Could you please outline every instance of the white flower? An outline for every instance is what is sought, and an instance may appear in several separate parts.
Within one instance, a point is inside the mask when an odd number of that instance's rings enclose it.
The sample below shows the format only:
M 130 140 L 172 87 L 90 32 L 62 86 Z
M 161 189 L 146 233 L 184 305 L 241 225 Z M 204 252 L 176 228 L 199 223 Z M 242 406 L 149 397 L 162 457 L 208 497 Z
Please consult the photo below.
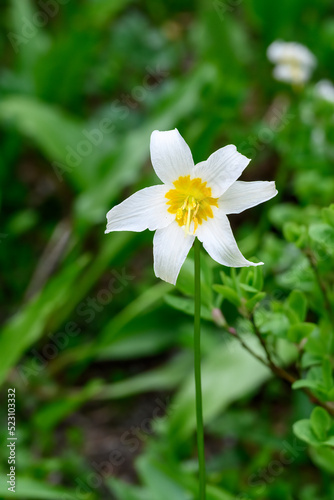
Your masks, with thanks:
M 226 215 L 236 214 L 270 199 L 277 194 L 274 182 L 242 182 L 237 180 L 248 164 L 250 160 L 238 152 L 233 144 L 226 146 L 213 153 L 207 160 L 194 165 L 191 150 L 176 129 L 164 132 L 154 131 L 151 136 L 151 158 L 154 169 L 163 184 L 142 189 L 131 196 L 108 212 L 106 233 L 114 231 L 142 231 L 146 229 L 156 231 L 154 237 L 154 269 L 156 276 L 168 282 L 175 284 L 182 265 L 193 243 L 196 235 L 213 259 L 223 265 L 233 267 L 256 266 L 263 263 L 256 264 L 245 259 L 239 250 Z
M 316 57 L 304 46 L 296 42 L 286 42 L 278 40 L 275 41 L 268 47 L 267 52 L 268 59 L 276 65 L 273 72 L 274 77 L 278 80 L 298 85 L 303 84 L 309 80 L 312 72 L 316 65 Z
M 315 89 L 316 95 L 322 99 L 326 100 L 328 102 L 334 103 L 334 86 L 332 82 L 324 79 L 320 81 L 315 85 Z

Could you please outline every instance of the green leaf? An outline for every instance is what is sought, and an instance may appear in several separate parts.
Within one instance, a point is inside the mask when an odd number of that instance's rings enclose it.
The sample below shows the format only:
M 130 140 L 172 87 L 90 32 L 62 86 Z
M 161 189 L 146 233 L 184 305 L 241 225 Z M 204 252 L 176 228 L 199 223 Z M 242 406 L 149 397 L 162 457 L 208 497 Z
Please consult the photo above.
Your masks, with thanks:
M 332 389 L 333 385 L 333 378 L 332 371 L 333 373 L 331 361 L 327 358 L 324 358 L 322 362 L 322 371 L 324 383 L 325 387 L 330 391 Z
M 248 283 L 258 291 L 261 291 L 263 287 L 263 271 L 262 266 L 256 266 L 248 268 L 247 268 L 249 273 L 248 276 Z
M 85 257 L 78 260 L 70 265 L 52 279 L 42 291 L 35 297 L 16 315 L 3 327 L 0 337 L 0 350 L 2 358 L 0 366 L 0 383 L 2 383 L 8 372 L 17 362 L 28 347 L 29 347 L 41 337 L 45 331 L 46 327 L 51 327 L 53 319 L 60 315 L 63 308 L 65 308 L 70 296 L 72 295 L 80 272 L 88 262 Z M 62 293 L 58 292 L 62 289 Z
M 36 428 L 36 429 L 49 430 L 54 428 L 63 420 L 86 402 L 91 400 L 94 396 L 100 392 L 102 382 L 98 380 L 92 380 L 81 390 L 77 393 L 72 395 L 62 397 L 44 406 L 34 415 L 33 422 Z
M 194 301 L 195 300 L 168 294 L 164 299 L 166 303 L 175 309 L 183 312 L 193 317 L 194 315 Z M 202 304 L 201 307 L 201 317 L 206 320 L 213 321 L 211 312 L 209 308 Z
M 289 329 L 287 335 L 287 337 L 291 342 L 298 343 L 303 339 L 309 337 L 316 327 L 316 325 L 312 323 L 299 323 L 292 325 Z
M 320 244 L 325 246 L 332 251 L 334 248 L 334 228 L 328 224 L 324 223 L 315 223 L 310 225 L 309 230 L 309 234 L 312 239 L 316 242 Z
M 114 340 L 110 346 L 105 348 L 99 355 L 99 359 L 104 360 L 119 360 L 134 359 L 142 357 L 151 356 L 161 353 L 174 345 L 177 339 L 177 335 L 176 331 L 165 327 L 148 328 L 147 325 L 140 325 L 133 327 L 130 324 L 129 328 L 123 328 L 122 335 Z
M 191 491 L 187 490 L 180 484 L 175 479 L 172 475 L 168 474 L 168 470 L 165 464 L 159 463 L 156 459 L 152 460 L 148 456 L 142 455 L 137 462 L 137 466 L 141 477 L 146 486 L 152 494 L 153 498 L 161 500 L 192 500 L 193 497 Z M 180 478 L 182 478 L 181 474 Z
M 247 292 L 248 292 L 253 294 L 258 292 L 258 290 L 252 286 L 249 285 L 244 283 L 240 283 L 240 288 Z
M 237 307 L 241 306 L 241 300 L 238 295 L 236 291 L 231 288 L 227 286 L 218 284 L 213 284 L 213 289 L 218 293 L 223 296 L 224 300 L 225 299 Z
M 307 419 L 303 419 L 303 420 L 298 421 L 293 424 L 293 431 L 296 436 L 303 441 L 304 441 L 310 445 L 315 446 L 321 446 L 321 441 L 314 432 L 311 426 L 311 422 Z
M 245 305 L 248 310 L 251 311 L 255 308 L 254 307 L 266 297 L 266 293 L 264 292 L 259 292 L 250 299 L 246 301 Z
M 16 476 L 16 493 L 8 492 L 7 488 L 9 486 L 3 481 L 0 485 L 0 494 L 2 499 L 7 499 L 38 500 L 77 500 L 77 492 L 58 487 L 50 484 L 40 482 L 32 478 Z M 95 498 L 93 494 L 88 491 L 85 495 L 87 500 L 91 500 Z
M 305 320 L 307 311 L 307 300 L 304 293 L 298 290 L 293 290 L 290 294 L 287 300 L 287 303 L 289 307 L 293 310 L 298 317 L 300 322 L 302 322 Z
M 283 224 L 283 234 L 285 238 L 288 242 L 293 243 L 300 248 L 304 246 L 307 240 L 307 230 L 306 226 L 297 224 L 294 222 L 290 221 Z
M 302 223 L 304 217 L 303 210 L 298 206 L 294 204 L 290 203 L 281 203 L 277 204 L 270 208 L 269 213 L 269 219 L 278 229 L 282 229 L 286 222 L 287 221 L 291 221 L 294 223 Z
M 113 17 L 114 17 L 121 11 L 126 8 L 127 4 L 131 3 L 131 0 L 113 0 L 111 3 L 110 0 L 96 0 L 87 4 L 82 7 L 82 19 L 89 22 L 89 25 L 94 25 L 101 28 L 105 24 L 111 22 Z
M 152 496 L 152 498 L 162 500 L 178 499 L 183 500 L 192 500 L 197 497 L 198 491 L 198 479 L 185 468 L 180 466 L 176 463 L 170 464 L 165 457 L 156 456 L 155 453 L 148 453 L 146 456 L 142 455 L 137 462 L 137 466 L 140 475 Z M 234 496 L 222 489 L 208 484 L 207 487 L 207 500 L 234 500 Z
M 173 358 L 165 364 L 157 368 L 146 371 L 137 375 L 115 383 L 103 386 L 95 398 L 102 400 L 107 399 L 115 399 L 128 397 L 136 394 L 153 391 L 166 391 L 174 389 L 183 379 L 188 373 L 192 366 L 192 357 L 190 352 L 186 352 Z
M 317 406 L 317 407 L 313 409 L 310 419 L 311 425 L 312 430 L 319 440 L 323 441 L 326 439 L 327 433 L 330 428 L 332 423 L 331 418 L 325 409 L 321 407 Z
M 97 173 L 96 164 L 93 158 L 95 154 L 99 156 L 99 148 L 93 148 L 93 155 L 89 155 L 89 160 L 82 156 L 75 161 L 80 162 L 77 167 L 70 160 L 70 151 L 75 150 L 78 144 L 85 139 L 82 132 L 86 125 L 79 122 L 56 107 L 46 104 L 31 97 L 17 95 L 4 97 L 0 102 L 0 120 L 15 127 L 22 134 L 35 143 L 38 147 L 52 163 L 51 166 L 54 170 L 55 179 L 63 177 L 64 173 L 72 180 L 77 187 L 88 188 Z
M 154 500 L 154 495 L 145 488 L 140 488 L 137 486 L 132 485 L 122 481 L 114 477 L 106 478 L 106 482 L 108 486 L 115 495 L 118 500 Z
M 325 442 L 324 440 L 324 444 L 334 448 L 334 436 L 330 436 Z
M 257 325 L 262 333 L 270 334 L 275 335 L 279 337 L 285 338 L 290 325 L 289 321 L 286 315 L 280 312 L 276 312 L 268 311 L 260 307 L 255 310 L 255 320 Z
M 293 389 L 308 388 L 314 391 L 318 391 L 323 393 L 326 394 L 327 392 L 325 388 L 323 386 L 320 381 L 317 381 L 309 379 L 300 379 L 293 383 L 292 386 Z
M 331 204 L 330 207 L 326 207 L 322 209 L 322 214 L 323 218 L 325 221 L 327 223 L 333 227 L 334 227 L 334 204 Z
M 322 329 L 320 330 L 319 327 L 316 327 L 309 336 L 306 344 L 304 350 L 316 356 L 320 356 L 321 358 L 326 357 L 331 350 L 331 344 L 332 340 L 330 335 Z
M 132 320 L 136 318 L 152 307 L 156 307 L 163 299 L 166 294 L 173 289 L 173 286 L 164 282 L 160 282 L 154 286 L 147 289 L 129 304 L 117 315 L 104 327 L 100 334 L 99 340 L 94 349 L 94 355 L 103 354 L 107 346 L 109 346 L 114 340 L 122 329 Z
M 321 447 L 317 447 L 311 448 L 309 452 L 313 462 L 320 468 L 333 475 L 334 473 L 334 450 L 328 447 L 323 446 Z

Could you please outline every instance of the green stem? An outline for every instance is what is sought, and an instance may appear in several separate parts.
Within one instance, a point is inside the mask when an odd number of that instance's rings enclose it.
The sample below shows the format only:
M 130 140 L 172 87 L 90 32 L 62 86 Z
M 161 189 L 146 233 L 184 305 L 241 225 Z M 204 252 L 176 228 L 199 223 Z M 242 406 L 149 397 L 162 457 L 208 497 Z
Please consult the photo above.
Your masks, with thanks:
M 201 369 L 200 327 L 201 298 L 200 294 L 201 292 L 200 269 L 200 242 L 196 237 L 194 245 L 195 281 L 195 299 L 194 322 L 194 360 L 195 380 L 196 402 L 197 439 L 199 470 L 199 500 L 205 500 L 206 496 L 206 478 L 205 465 L 204 442 L 203 416 L 202 405 Z

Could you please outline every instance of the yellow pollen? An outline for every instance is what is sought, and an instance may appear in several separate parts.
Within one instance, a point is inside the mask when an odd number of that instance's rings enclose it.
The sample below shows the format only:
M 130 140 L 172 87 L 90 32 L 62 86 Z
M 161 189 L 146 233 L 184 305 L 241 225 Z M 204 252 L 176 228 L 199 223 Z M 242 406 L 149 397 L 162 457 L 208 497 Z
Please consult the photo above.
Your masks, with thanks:
M 189 175 L 179 177 L 173 184 L 175 188 L 168 191 L 165 196 L 167 198 L 168 212 L 175 214 L 175 218 L 180 226 L 185 226 L 185 234 L 190 234 L 190 227 L 193 222 L 193 233 L 194 235 L 199 225 L 205 220 L 214 216 L 212 206 L 218 207 L 218 198 L 213 198 L 211 190 L 200 178 L 191 179 Z

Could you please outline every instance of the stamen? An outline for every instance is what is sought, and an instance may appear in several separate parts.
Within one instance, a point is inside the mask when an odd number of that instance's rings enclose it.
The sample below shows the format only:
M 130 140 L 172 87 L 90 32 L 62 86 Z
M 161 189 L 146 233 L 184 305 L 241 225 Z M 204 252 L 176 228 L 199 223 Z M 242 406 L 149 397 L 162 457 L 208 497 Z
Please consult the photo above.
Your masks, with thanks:
M 193 218 L 194 224 L 194 229 L 193 234 L 195 234 L 198 227 L 198 221 L 197 217 L 195 217 Z
M 190 229 L 191 217 L 191 206 L 188 205 L 187 221 L 186 224 L 185 230 L 186 234 L 190 234 L 189 229 Z
M 179 226 L 185 226 L 185 236 L 190 234 L 190 227 L 192 223 L 194 224 L 192 234 L 195 234 L 198 227 L 203 221 L 213 217 L 212 206 L 218 206 L 218 199 L 211 197 L 211 188 L 207 187 L 206 182 L 202 182 L 200 178 L 191 179 L 189 175 L 180 177 L 173 183 L 176 189 L 172 189 L 164 196 L 167 198 L 168 212 L 176 215 L 174 216 Z
M 177 220 L 181 220 L 183 216 L 183 210 L 184 209 L 180 208 L 178 210 L 177 208 L 176 214 L 176 218 Z
M 189 196 L 187 196 L 187 197 L 184 202 L 184 203 L 181 208 L 183 210 L 185 210 L 188 202 Z

